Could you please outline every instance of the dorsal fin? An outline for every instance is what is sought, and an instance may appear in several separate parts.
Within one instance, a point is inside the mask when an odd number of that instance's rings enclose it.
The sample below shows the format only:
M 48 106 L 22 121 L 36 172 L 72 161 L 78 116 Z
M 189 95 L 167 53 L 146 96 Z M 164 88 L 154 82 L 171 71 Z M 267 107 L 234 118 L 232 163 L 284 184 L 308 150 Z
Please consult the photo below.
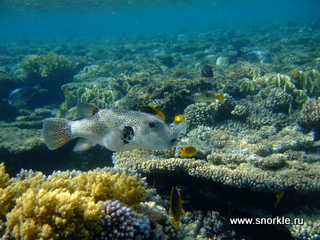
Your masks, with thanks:
M 87 118 L 97 113 L 100 109 L 93 105 L 85 103 L 79 103 L 77 106 L 77 110 L 80 117 L 85 118 Z

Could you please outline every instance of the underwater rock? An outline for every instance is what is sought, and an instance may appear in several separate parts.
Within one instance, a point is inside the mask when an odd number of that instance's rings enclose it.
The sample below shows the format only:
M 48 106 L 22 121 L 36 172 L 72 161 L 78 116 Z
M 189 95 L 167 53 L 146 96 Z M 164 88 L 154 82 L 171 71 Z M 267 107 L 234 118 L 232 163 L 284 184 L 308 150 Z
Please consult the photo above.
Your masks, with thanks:
M 171 55 L 157 55 L 156 58 L 160 60 L 164 65 L 170 68 L 174 66 L 175 65 L 174 62 L 174 57 Z
M 200 70 L 200 76 L 202 77 L 209 78 L 213 77 L 213 72 L 212 67 L 208 65 L 205 65 L 201 67 Z

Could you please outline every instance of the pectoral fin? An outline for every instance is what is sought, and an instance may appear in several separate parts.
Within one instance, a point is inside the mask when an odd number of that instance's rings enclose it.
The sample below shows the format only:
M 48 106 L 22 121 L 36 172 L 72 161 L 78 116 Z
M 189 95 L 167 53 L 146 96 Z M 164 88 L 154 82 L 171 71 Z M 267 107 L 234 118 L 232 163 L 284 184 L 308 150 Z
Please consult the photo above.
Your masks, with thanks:
M 96 143 L 90 140 L 86 139 L 79 139 L 73 150 L 75 151 L 73 152 L 82 152 L 86 151 L 90 149 L 96 145 Z

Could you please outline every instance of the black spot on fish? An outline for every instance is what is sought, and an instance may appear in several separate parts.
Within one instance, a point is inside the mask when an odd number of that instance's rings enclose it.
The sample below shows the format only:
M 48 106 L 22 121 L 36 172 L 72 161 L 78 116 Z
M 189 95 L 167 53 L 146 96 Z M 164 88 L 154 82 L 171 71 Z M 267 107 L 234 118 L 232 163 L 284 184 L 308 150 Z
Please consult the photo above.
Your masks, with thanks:
M 123 129 L 123 135 L 122 140 L 124 144 L 129 144 L 133 139 L 134 135 L 134 131 L 132 127 L 130 126 L 125 126 Z
M 153 122 L 149 122 L 148 124 L 151 128 L 155 127 L 155 123 Z

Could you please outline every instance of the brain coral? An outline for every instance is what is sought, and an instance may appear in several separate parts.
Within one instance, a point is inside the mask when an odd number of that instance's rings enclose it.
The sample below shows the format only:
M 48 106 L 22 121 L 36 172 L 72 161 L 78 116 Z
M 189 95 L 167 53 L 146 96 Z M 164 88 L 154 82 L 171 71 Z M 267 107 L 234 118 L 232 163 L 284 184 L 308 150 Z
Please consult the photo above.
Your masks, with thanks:
M 102 229 L 100 220 L 103 216 L 103 208 L 102 201 L 109 199 L 115 199 L 130 206 L 135 206 L 146 197 L 147 193 L 145 187 L 145 182 L 141 180 L 138 176 L 121 172 L 112 172 L 107 169 L 99 169 L 85 173 L 77 172 L 59 172 L 46 177 L 41 173 L 23 174 L 27 178 L 20 177 L 13 179 L 9 179 L 2 164 L 0 167 L 0 208 L 1 218 L 7 218 L 7 229 L 12 237 L 17 240 L 22 239 L 90 239 Z

